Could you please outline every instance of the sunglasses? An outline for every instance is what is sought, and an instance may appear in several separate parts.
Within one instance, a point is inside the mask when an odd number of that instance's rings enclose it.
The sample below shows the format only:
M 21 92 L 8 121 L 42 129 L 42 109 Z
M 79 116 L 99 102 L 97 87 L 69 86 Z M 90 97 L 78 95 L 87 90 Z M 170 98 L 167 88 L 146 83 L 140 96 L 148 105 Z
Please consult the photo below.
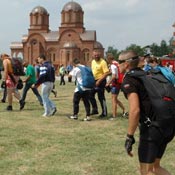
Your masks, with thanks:
M 125 60 L 118 60 L 118 63 L 121 64 L 127 61 L 132 61 L 140 58 L 137 56 L 133 57 L 132 57 Z

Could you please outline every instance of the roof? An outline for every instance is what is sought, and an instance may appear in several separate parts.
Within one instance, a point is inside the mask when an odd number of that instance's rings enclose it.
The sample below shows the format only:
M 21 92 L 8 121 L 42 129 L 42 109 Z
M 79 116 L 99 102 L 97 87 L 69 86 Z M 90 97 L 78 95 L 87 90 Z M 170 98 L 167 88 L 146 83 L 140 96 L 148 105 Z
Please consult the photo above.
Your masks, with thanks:
M 84 32 L 85 33 L 80 34 L 80 38 L 84 41 L 90 41 L 88 40 L 92 41 L 96 40 L 96 31 L 94 30 L 90 30 L 88 31 L 88 30 Z
M 52 31 L 48 33 L 41 33 L 41 34 L 45 39 L 47 41 L 58 41 L 59 37 L 59 32 L 57 31 Z
M 48 14 L 47 10 L 43 7 L 41 6 L 37 6 L 34 8 L 33 9 L 31 12 L 33 14 L 37 14 L 37 13 L 41 14 L 45 14 L 48 15 Z
M 94 44 L 94 48 L 97 49 L 102 49 L 103 47 L 103 46 L 100 42 L 96 41 Z
M 82 7 L 80 6 L 81 5 L 75 2 L 71 1 L 71 2 L 66 3 L 63 8 L 62 11 L 71 11 L 69 10 L 78 11 L 82 11 Z
M 10 48 L 15 49 L 23 49 L 23 46 L 22 42 L 13 42 L 10 44 Z

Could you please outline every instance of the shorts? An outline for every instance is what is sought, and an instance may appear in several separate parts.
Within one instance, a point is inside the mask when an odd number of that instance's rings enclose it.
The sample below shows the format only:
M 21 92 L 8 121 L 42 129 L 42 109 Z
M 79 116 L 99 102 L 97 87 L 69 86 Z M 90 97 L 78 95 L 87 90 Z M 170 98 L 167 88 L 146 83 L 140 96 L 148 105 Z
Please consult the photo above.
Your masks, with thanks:
M 6 85 L 7 89 L 15 89 L 17 85 L 17 83 L 14 83 L 10 77 L 9 74 L 6 81 Z M 19 78 L 19 76 L 14 76 L 15 81 L 18 82 Z
M 115 87 L 111 87 L 111 94 L 117 94 L 118 95 L 120 91 L 120 88 Z
M 168 143 L 174 138 L 175 130 L 175 128 L 173 127 L 169 127 L 165 129 L 161 129 L 157 127 L 153 126 L 148 127 L 142 125 L 140 128 L 140 138 L 138 150 L 139 161 L 142 163 L 151 163 L 155 162 L 156 158 L 161 159 L 164 153 Z

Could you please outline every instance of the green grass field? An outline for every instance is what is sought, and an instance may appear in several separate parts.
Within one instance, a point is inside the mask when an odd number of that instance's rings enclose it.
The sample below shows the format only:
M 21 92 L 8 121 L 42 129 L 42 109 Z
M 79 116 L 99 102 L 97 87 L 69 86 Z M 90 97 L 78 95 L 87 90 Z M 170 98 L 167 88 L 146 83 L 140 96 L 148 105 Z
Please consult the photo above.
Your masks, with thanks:
M 29 91 L 26 101 L 26 107 L 21 111 L 19 111 L 19 105 L 15 98 L 14 100 L 13 111 L 8 113 L 5 109 L 8 104 L 0 103 L 0 175 L 138 175 L 139 173 L 137 156 L 138 136 L 138 131 L 135 136 L 137 142 L 134 146 L 134 157 L 132 158 L 128 157 L 124 150 L 124 146 L 127 124 L 127 119 L 121 117 L 121 110 L 118 111 L 118 119 L 111 121 L 107 119 L 100 119 L 95 115 L 90 122 L 85 122 L 81 120 L 85 117 L 85 110 L 82 101 L 80 105 L 79 120 L 72 120 L 67 117 L 72 114 L 72 100 L 74 88 L 75 88 L 74 83 L 68 83 L 64 86 L 59 86 L 58 80 L 56 83 L 56 88 L 58 92 L 56 99 L 52 93 L 51 97 L 56 104 L 58 110 L 54 117 L 48 119 L 41 116 L 43 113 L 43 108 L 39 104 L 34 95 Z M 175 141 L 172 141 L 168 146 L 166 153 L 161 163 L 173 174 L 175 174 Z M 111 103 L 110 94 L 106 93 L 108 108 L 109 117 L 111 113 Z M 127 102 L 121 92 L 119 99 L 127 106 Z M 100 107 L 98 112 L 101 112 Z

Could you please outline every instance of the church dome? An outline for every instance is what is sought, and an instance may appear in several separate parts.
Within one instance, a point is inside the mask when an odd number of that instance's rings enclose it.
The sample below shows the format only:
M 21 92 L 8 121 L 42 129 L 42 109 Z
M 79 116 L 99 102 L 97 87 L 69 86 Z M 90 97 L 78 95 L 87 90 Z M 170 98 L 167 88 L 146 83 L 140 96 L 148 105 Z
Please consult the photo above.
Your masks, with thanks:
M 48 15 L 48 14 L 47 10 L 43 7 L 42 6 L 38 6 L 34 8 L 33 9 L 31 13 L 34 14 L 39 13 L 40 14 L 44 14 Z
M 103 47 L 103 46 L 100 42 L 96 41 L 94 44 L 94 49 L 102 49 Z
M 73 42 L 67 42 L 62 46 L 65 48 L 77 48 L 77 45 Z
M 82 11 L 82 7 L 77 3 L 72 1 L 70 2 L 69 2 L 66 4 L 64 6 L 62 10 L 63 11 L 71 11 L 69 10 L 76 11 Z

